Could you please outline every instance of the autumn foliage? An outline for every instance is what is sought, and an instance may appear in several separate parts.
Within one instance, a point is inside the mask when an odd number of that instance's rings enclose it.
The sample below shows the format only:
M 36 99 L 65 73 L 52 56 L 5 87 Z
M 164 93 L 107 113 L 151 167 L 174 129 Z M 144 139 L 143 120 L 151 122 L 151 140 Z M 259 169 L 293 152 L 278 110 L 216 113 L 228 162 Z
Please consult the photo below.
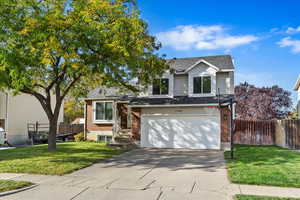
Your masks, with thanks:
M 286 118 L 290 112 L 291 106 L 292 106 L 291 93 L 277 86 L 268 87 L 264 87 L 260 88 L 245 82 L 235 87 L 235 97 L 237 102 L 236 109 L 237 119 L 254 120 L 262 120 L 281 119 Z

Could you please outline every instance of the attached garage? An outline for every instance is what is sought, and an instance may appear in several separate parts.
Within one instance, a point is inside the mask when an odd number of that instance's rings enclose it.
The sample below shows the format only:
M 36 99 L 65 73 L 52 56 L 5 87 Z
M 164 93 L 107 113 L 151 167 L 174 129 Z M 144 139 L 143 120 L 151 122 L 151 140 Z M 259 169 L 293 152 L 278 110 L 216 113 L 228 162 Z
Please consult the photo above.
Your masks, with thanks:
M 153 109 L 142 109 L 141 124 L 141 147 L 160 148 L 178 148 L 201 149 L 221 149 L 220 115 L 218 108 L 175 108 L 169 109 L 165 108 Z

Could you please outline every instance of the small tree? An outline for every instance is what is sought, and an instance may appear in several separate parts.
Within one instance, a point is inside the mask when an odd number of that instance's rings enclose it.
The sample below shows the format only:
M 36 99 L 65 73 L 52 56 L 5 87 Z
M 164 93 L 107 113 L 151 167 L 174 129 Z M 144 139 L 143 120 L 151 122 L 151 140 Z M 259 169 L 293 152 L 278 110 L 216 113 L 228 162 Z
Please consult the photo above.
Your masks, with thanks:
M 246 82 L 235 87 L 235 97 L 237 102 L 236 111 L 237 117 L 241 119 L 255 120 L 256 119 L 260 120 L 281 119 L 285 118 L 289 114 L 292 103 L 292 101 L 290 97 L 291 93 L 277 86 L 259 88 L 249 84 Z
M 132 79 L 137 79 L 142 84 L 150 83 L 153 77 L 162 73 L 166 68 L 165 60 L 154 52 L 161 47 L 147 31 L 147 23 L 140 18 L 138 8 L 133 0 L 1 0 L 0 2 L 0 86 L 15 93 L 26 93 L 37 98 L 47 115 L 50 125 L 48 143 L 48 150 L 56 150 L 56 137 L 59 112 L 63 101 L 67 94 L 88 89 L 88 84 L 103 84 L 118 87 L 124 87 L 136 91 L 136 88 L 129 84 Z M 55 95 L 55 107 L 51 107 L 51 95 Z

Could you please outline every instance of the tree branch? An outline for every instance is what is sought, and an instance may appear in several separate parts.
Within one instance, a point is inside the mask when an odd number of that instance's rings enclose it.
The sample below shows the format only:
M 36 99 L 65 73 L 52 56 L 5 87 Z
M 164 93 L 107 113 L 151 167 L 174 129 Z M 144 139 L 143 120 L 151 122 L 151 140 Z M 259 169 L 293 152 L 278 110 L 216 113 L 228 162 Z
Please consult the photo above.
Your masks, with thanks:
M 66 96 L 69 91 L 77 81 L 81 78 L 82 74 L 80 74 L 72 80 L 66 88 L 65 91 L 64 90 L 62 97 L 61 95 L 61 100 L 63 100 L 65 96 Z

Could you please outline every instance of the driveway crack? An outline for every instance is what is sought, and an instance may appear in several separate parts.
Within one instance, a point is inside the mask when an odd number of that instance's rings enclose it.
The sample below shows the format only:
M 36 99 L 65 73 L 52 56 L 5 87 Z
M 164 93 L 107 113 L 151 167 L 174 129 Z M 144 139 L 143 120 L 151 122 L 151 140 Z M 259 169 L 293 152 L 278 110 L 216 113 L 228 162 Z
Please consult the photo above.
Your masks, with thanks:
M 161 191 L 156 199 L 157 200 L 159 200 L 161 197 L 163 193 L 163 191 Z
M 139 180 L 143 179 L 145 176 L 152 172 L 152 170 L 157 166 L 154 167 L 149 170 L 143 175 L 139 178 Z
M 191 189 L 190 193 L 192 193 L 196 185 L 196 181 L 195 180 Z
M 70 199 L 71 200 L 75 199 L 77 197 L 84 192 L 90 188 L 88 187 L 87 187 L 82 190 L 77 194 Z
M 156 182 L 156 180 L 154 180 L 152 181 L 143 188 L 142 190 L 145 190 L 149 189 L 149 188 L 152 184 Z

